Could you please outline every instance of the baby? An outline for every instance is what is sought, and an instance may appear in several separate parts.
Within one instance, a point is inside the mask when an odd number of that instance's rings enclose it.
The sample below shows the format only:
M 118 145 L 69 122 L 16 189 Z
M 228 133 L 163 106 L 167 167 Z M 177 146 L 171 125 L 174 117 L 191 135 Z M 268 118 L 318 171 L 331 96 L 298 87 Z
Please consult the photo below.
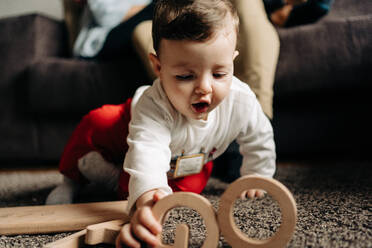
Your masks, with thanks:
M 204 188 L 212 172 L 213 160 L 224 152 L 230 143 L 237 139 L 243 159 L 241 170 L 242 175 L 258 175 L 271 178 L 275 171 L 275 146 L 271 124 L 263 112 L 254 94 L 247 85 L 232 75 L 234 71 L 233 62 L 238 53 L 236 49 L 239 21 L 235 9 L 229 0 L 158 0 L 155 5 L 153 24 L 153 43 L 156 54 L 148 55 L 158 77 L 151 86 L 144 86 L 139 88 L 132 99 L 120 105 L 107 105 L 91 112 L 84 117 L 72 135 L 61 158 L 60 170 L 65 176 L 65 182 L 50 193 L 47 200 L 49 204 L 71 202 L 79 186 L 87 182 L 102 182 L 117 190 L 122 198 L 128 197 L 128 210 L 132 216 L 131 222 L 123 227 L 116 241 L 117 248 L 124 244 L 130 247 L 140 247 L 140 240 L 152 246 L 159 244 L 155 236 L 161 231 L 161 225 L 155 219 L 151 211 L 153 204 L 164 196 L 175 191 L 186 191 L 200 193 Z M 259 190 L 250 189 L 242 193 L 242 197 L 261 197 L 264 193 Z M 117 169 L 115 165 L 124 161 L 124 170 Z

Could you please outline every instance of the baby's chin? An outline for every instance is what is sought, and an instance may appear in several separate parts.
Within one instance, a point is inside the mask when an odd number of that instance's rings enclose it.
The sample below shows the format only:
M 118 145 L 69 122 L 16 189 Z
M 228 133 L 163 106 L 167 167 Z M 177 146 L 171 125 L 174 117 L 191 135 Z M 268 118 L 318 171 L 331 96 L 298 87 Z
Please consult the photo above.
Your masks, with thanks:
M 207 121 L 208 119 L 208 113 L 210 112 L 205 112 L 203 113 L 194 113 L 194 115 L 190 116 L 191 119 L 198 120 L 202 120 Z

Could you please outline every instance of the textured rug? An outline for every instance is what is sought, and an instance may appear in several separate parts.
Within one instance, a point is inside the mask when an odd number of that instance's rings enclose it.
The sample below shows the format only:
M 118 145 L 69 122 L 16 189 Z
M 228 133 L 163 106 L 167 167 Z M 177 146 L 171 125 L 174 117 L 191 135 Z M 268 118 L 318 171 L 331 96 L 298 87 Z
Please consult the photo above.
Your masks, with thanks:
M 372 247 L 372 161 L 313 162 L 279 162 L 275 178 L 287 186 L 294 196 L 297 203 L 298 213 L 298 221 L 294 235 L 287 247 Z M 53 187 L 61 181 L 61 176 L 54 170 L 40 171 L 35 170 L 31 171 L 0 172 L 0 207 L 32 205 L 39 205 L 43 203 L 47 195 Z M 234 213 L 236 224 L 247 236 L 258 239 L 264 239 L 270 237 L 279 228 L 281 215 L 278 204 L 269 195 L 261 199 L 241 201 L 237 200 L 235 204 Z M 196 211 L 185 208 L 177 208 L 172 210 L 164 225 L 164 241 L 172 243 L 174 238 L 173 229 L 177 223 L 186 222 L 190 227 L 190 247 L 201 247 L 205 234 L 205 227 L 202 220 Z M 0 236 L 0 247 L 41 247 L 45 244 L 66 236 L 72 233 L 58 233 L 60 234 Z M 209 199 L 217 210 L 220 197 L 229 184 L 212 177 L 202 195 Z M 113 200 L 113 195 L 106 192 L 97 193 L 95 185 L 83 191 L 78 202 Z M 230 247 L 221 236 L 218 247 Z M 109 245 L 100 245 L 95 247 L 114 247 Z M 94 198 L 91 192 L 95 192 Z

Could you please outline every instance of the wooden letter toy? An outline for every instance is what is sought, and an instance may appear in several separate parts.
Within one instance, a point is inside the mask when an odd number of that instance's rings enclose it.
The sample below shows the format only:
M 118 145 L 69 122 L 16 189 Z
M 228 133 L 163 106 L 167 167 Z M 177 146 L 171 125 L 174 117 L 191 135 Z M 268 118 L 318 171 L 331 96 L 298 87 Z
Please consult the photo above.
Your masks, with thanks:
M 207 236 L 203 244 L 202 248 L 208 248 L 217 247 L 219 239 L 219 229 L 216 221 L 216 217 L 214 209 L 210 202 L 205 198 L 197 194 L 184 192 L 179 192 L 167 196 L 156 203 L 152 210 L 155 218 L 161 222 L 163 222 L 164 215 L 171 209 L 173 208 L 182 206 L 189 207 L 197 211 L 204 219 L 207 231 Z M 173 247 L 180 248 L 188 248 L 188 239 L 189 229 L 187 225 L 182 225 L 177 227 L 176 232 L 176 238 L 174 246 L 166 245 L 162 244 L 156 248 L 169 248 Z M 159 241 L 161 242 L 161 233 L 158 236 Z
M 254 248 L 258 247 L 267 248 L 274 248 L 285 247 L 291 238 L 294 232 L 297 219 L 297 210 L 295 201 L 291 193 L 285 186 L 275 179 L 271 179 L 255 176 L 246 176 L 237 180 L 230 185 L 221 197 L 218 213 L 218 221 L 222 234 L 230 245 L 235 248 L 243 247 L 248 248 Z M 235 200 L 238 198 L 243 191 L 250 189 L 260 189 L 264 190 L 276 200 L 280 207 L 282 215 L 280 228 L 271 238 L 264 240 L 251 239 L 245 235 L 236 227 L 233 215 L 233 209 Z
M 192 208 L 197 211 L 204 219 L 206 224 L 207 236 L 202 247 L 209 248 L 217 247 L 219 238 L 219 228 L 226 241 L 234 248 L 276 248 L 285 247 L 291 238 L 295 229 L 297 218 L 297 210 L 295 201 L 289 190 L 282 184 L 276 180 L 255 176 L 246 176 L 237 180 L 230 185 L 221 197 L 217 218 L 210 203 L 202 196 L 192 193 L 181 192 L 170 195 L 157 202 L 153 208 L 153 212 L 155 216 L 159 221 L 163 221 L 163 218 L 166 212 L 175 207 L 183 206 Z M 235 201 L 243 191 L 249 189 L 261 189 L 267 191 L 278 203 L 282 213 L 282 222 L 280 228 L 271 238 L 264 240 L 258 240 L 249 238 L 236 227 L 233 215 L 233 209 Z M 162 244 L 157 248 L 168 248 L 173 247 L 180 248 L 184 248 L 188 247 L 188 227 L 186 226 L 176 230 L 175 245 L 171 246 Z M 161 234 L 157 237 L 161 242 Z

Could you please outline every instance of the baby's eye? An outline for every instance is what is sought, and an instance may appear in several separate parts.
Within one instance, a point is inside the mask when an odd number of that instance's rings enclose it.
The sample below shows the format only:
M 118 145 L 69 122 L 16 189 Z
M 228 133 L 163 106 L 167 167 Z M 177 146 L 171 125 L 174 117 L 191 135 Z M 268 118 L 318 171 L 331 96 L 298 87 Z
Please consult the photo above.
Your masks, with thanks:
M 213 73 L 213 77 L 219 79 L 217 78 L 221 78 L 227 75 L 226 73 Z
M 193 75 L 189 74 L 191 75 L 176 75 L 176 79 L 179 80 L 185 81 L 193 79 Z

